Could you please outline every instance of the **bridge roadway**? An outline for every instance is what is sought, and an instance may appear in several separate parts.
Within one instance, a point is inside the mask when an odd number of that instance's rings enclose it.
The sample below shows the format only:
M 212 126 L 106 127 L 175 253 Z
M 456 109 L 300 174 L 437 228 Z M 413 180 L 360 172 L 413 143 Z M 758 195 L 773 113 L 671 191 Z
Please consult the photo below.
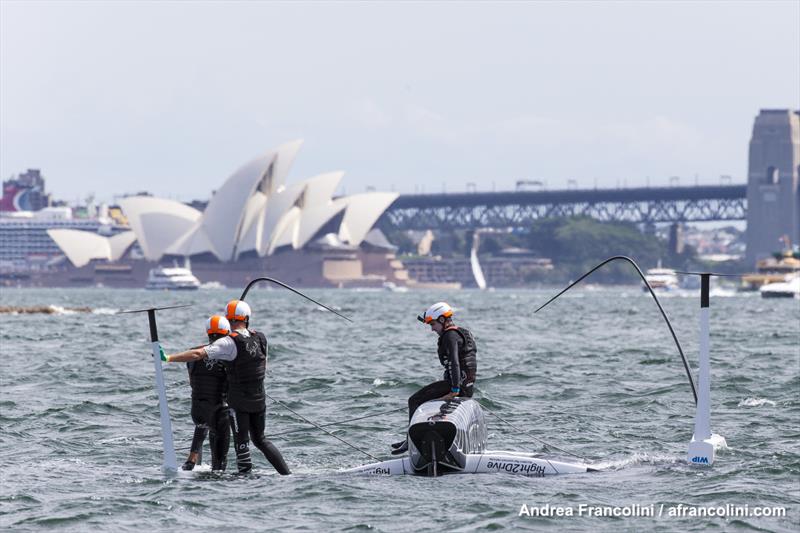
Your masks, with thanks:
M 604 189 L 584 189 L 424 194 L 400 195 L 379 220 L 379 226 L 385 229 L 415 230 L 440 229 L 510 228 L 527 226 L 537 219 L 573 216 L 587 216 L 604 221 L 625 221 L 639 223 L 650 223 L 746 220 L 747 185 L 717 185 L 705 186 Z

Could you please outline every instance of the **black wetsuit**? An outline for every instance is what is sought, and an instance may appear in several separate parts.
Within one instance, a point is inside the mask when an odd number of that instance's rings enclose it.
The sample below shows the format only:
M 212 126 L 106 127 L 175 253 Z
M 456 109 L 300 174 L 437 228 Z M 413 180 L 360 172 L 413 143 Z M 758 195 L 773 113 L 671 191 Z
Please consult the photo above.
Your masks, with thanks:
M 230 440 L 230 428 L 225 401 L 227 386 L 226 372 L 223 365 L 217 361 L 205 359 L 187 363 L 187 368 L 189 375 L 192 392 L 191 414 L 195 427 L 191 450 L 190 458 L 195 457 L 195 463 L 200 463 L 203 443 L 207 433 L 209 437 L 213 470 L 225 470 Z
M 234 360 L 224 362 L 228 377 L 228 401 L 239 473 L 249 472 L 252 468 L 252 461 L 249 448 L 249 439 L 261 451 L 276 470 L 283 475 L 290 474 L 289 469 L 277 448 L 264 436 L 266 407 L 264 385 L 264 381 L 266 373 L 267 341 L 263 333 L 249 330 L 249 337 L 233 331 L 230 336 L 235 342 L 237 354 Z
M 469 330 L 453 326 L 446 329 L 439 338 L 438 345 L 438 354 L 440 362 L 445 369 L 443 380 L 434 382 L 422 388 L 409 398 L 408 403 L 410 420 L 417 408 L 427 401 L 442 397 L 449 393 L 456 388 L 460 389 L 459 396 L 464 397 L 472 397 L 477 370 L 477 350 L 474 338 Z

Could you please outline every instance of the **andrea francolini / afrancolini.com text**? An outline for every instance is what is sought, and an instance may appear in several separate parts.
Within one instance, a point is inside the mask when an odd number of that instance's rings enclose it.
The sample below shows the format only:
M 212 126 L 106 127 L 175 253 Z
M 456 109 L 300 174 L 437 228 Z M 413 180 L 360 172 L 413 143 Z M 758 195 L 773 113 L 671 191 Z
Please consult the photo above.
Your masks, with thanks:
M 636 504 L 617 506 L 585 504 L 571 505 L 530 505 L 523 503 L 519 509 L 518 516 L 523 517 L 608 517 L 623 518 L 656 517 L 679 518 L 712 517 L 786 517 L 786 507 L 779 507 L 740 505 L 729 504 L 700 506 L 681 504 Z

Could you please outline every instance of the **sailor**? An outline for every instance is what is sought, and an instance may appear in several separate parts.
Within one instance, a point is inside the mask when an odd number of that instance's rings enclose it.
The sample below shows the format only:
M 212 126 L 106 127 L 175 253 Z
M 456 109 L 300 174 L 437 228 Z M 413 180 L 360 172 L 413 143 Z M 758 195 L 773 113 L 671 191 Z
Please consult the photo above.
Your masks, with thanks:
M 472 397 L 477 370 L 477 350 L 475 341 L 470 331 L 465 328 L 456 326 L 453 321 L 453 310 L 446 302 L 437 302 L 428 308 L 423 315 L 416 318 L 429 326 L 439 336 L 437 350 L 440 363 L 444 368 L 443 379 L 432 383 L 420 389 L 408 399 L 409 422 L 418 407 L 427 401 L 436 399 L 449 400 L 457 397 Z M 392 445 L 394 454 L 404 453 L 408 447 L 407 440 Z
M 253 468 L 249 447 L 249 440 L 262 452 L 279 474 L 286 475 L 291 473 L 280 452 L 264 435 L 266 411 L 264 384 L 267 356 L 267 340 L 265 334 L 249 329 L 250 307 L 245 301 L 233 300 L 226 305 L 226 318 L 230 321 L 231 333 L 205 349 L 190 350 L 179 354 L 166 356 L 166 361 L 181 361 L 198 360 L 207 356 L 209 360 L 221 361 L 226 369 L 228 384 L 228 401 L 238 469 L 240 473 L 247 473 Z
M 225 470 L 230 442 L 230 426 L 225 399 L 227 387 L 226 373 L 222 362 L 204 358 L 208 352 L 215 350 L 214 343 L 228 336 L 231 330 L 229 322 L 223 315 L 213 315 L 205 322 L 209 345 L 195 348 L 179 355 L 194 353 L 202 354 L 201 358 L 172 356 L 161 358 L 170 361 L 177 362 L 186 361 L 192 393 L 191 415 L 195 428 L 189 455 L 183 466 L 183 470 L 191 470 L 201 462 L 203 442 L 208 434 L 212 458 L 211 465 L 213 470 Z

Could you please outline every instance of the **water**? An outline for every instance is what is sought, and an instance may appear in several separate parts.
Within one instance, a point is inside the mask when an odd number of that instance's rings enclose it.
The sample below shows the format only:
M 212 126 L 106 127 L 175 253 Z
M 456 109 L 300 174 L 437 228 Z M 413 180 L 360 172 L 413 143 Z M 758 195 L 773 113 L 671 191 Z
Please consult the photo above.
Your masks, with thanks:
M 473 329 L 479 345 L 478 396 L 489 409 L 544 440 L 607 467 L 602 473 L 536 478 L 493 475 L 375 478 L 337 474 L 338 470 L 372 461 L 315 429 L 274 437 L 295 475 L 280 478 L 259 454 L 254 476 L 214 475 L 204 469 L 168 477 L 161 473 L 161 443 L 146 315 L 110 315 L 113 310 L 182 303 L 195 306 L 159 313 L 159 332 L 167 351 L 177 351 L 203 342 L 205 317 L 220 310 L 238 291 L 218 290 L 182 294 L 119 290 L 2 290 L 2 305 L 91 306 L 93 314 L 0 315 L 0 528 L 21 531 L 42 529 L 140 531 L 234 527 L 238 530 L 365 530 L 388 531 L 499 529 L 650 530 L 760 529 L 797 532 L 800 516 L 800 306 L 797 301 L 765 301 L 756 295 L 712 299 L 712 426 L 730 445 L 710 470 L 686 465 L 684 455 L 692 432 L 693 402 L 678 354 L 653 302 L 634 288 L 572 291 L 535 316 L 531 312 L 555 291 L 370 292 L 309 290 L 312 295 L 355 319 L 351 325 L 287 292 L 256 290 L 247 297 L 254 310 L 254 325 L 266 332 L 271 342 L 268 393 L 318 423 L 397 408 L 419 387 L 440 377 L 434 338 L 414 317 L 436 299 L 446 299 L 456 307 L 458 323 Z M 518 515 L 522 507 L 600 505 L 782 506 L 785 518 L 619 518 L 586 516 L 531 518 Z M 388 444 L 399 439 L 406 415 L 399 412 L 335 428 L 336 434 L 379 457 L 388 457 Z M 179 461 L 183 462 L 191 436 L 189 389 L 184 365 L 168 364 L 165 375 Z M 662 302 L 694 367 L 697 359 L 698 299 L 666 298 Z M 543 446 L 488 415 L 490 449 L 539 451 Z M 308 427 L 279 405 L 268 406 L 268 434 Z

